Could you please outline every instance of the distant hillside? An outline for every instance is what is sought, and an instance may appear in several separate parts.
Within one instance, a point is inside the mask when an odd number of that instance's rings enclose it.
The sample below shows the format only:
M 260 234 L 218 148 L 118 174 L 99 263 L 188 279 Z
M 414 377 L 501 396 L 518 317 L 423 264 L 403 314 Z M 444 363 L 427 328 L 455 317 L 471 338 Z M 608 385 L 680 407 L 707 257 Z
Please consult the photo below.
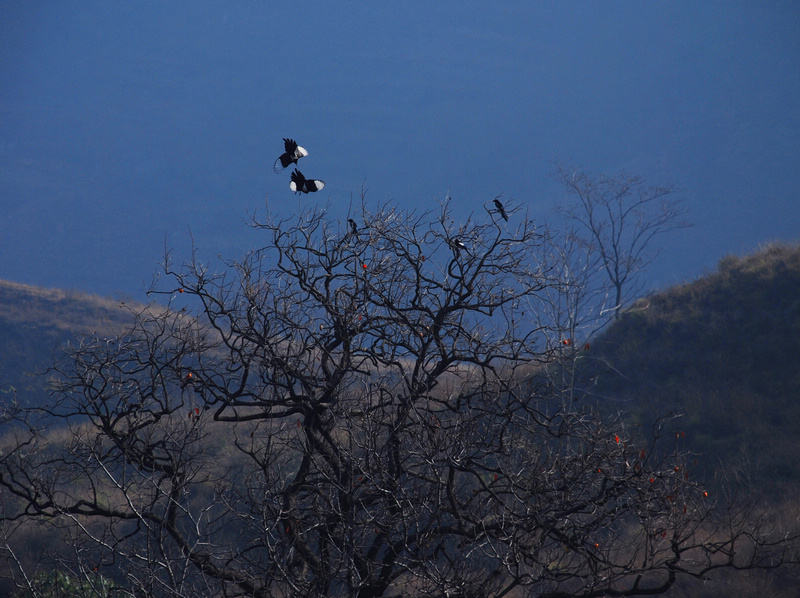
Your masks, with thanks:
M 695 281 L 662 291 L 638 302 L 595 343 L 597 360 L 614 367 L 598 377 L 597 394 L 637 418 L 650 419 L 653 413 L 681 412 L 687 415 L 677 424 L 686 433 L 689 444 L 705 454 L 710 467 L 718 460 L 746 465 L 762 483 L 777 486 L 800 483 L 800 464 L 797 457 L 800 446 L 800 246 L 771 245 L 745 258 L 727 257 L 720 261 L 717 271 Z
M 585 358 L 596 382 L 591 390 L 603 403 L 647 425 L 655 414 L 682 412 L 685 416 L 676 424 L 686 435 L 686 442 L 703 454 L 708 473 L 722 460 L 729 464 L 746 464 L 758 477 L 772 485 L 800 484 L 800 464 L 796 456 L 800 450 L 800 246 L 772 245 L 748 257 L 724 257 L 715 273 L 649 296 L 632 307 L 595 342 Z M 20 400 L 38 400 L 44 396 L 44 378 L 30 374 L 43 372 L 52 363 L 54 351 L 64 342 L 75 339 L 82 333 L 107 333 L 129 321 L 131 311 L 117 301 L 71 291 L 44 289 L 0 281 L 0 402 L 10 387 L 17 389 Z
M 0 281 L 0 401 L 4 401 L 13 396 L 12 389 L 16 390 L 20 401 L 39 401 L 46 392 L 44 378 L 40 374 L 52 365 L 54 352 L 64 343 L 76 339 L 82 334 L 110 332 L 130 321 L 130 313 L 120 302 L 74 291 L 41 288 L 4 281 Z

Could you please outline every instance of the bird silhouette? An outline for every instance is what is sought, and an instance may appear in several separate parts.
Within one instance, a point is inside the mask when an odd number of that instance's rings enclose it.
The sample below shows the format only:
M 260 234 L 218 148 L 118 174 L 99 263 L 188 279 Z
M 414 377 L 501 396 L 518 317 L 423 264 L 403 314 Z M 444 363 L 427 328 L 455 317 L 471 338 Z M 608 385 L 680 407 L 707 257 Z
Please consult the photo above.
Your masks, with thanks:
M 494 199 L 494 204 L 497 210 L 497 211 L 500 215 L 505 221 L 508 221 L 508 217 L 503 205 L 499 200 L 500 199 Z
M 458 238 L 452 238 L 448 243 L 453 250 L 457 253 L 462 249 L 466 249 L 466 245 Z
M 315 192 L 322 189 L 325 185 L 323 181 L 315 179 L 306 179 L 302 173 L 295 168 L 291 175 L 290 189 L 297 193 L 304 193 Z
M 274 161 L 273 169 L 275 173 L 280 173 L 291 164 L 297 164 L 299 159 L 308 155 L 308 151 L 304 148 L 300 146 L 292 139 L 284 138 L 285 152 Z
M 351 218 L 347 220 L 350 225 L 351 229 L 351 233 L 354 235 L 358 235 L 358 228 L 356 222 Z

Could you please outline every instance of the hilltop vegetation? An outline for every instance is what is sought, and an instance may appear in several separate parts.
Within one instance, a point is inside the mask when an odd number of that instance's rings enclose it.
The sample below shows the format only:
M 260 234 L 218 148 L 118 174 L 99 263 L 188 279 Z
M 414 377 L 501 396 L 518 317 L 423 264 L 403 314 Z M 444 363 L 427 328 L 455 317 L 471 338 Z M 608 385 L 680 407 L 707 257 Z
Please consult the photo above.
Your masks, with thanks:
M 106 333 L 118 328 L 131 320 L 130 312 L 118 301 L 75 291 L 42 288 L 0 280 L 0 388 L 5 394 L 17 390 L 18 398 L 30 402 L 40 402 L 46 393 L 46 383 L 42 374 L 52 365 L 54 353 L 62 343 L 76 340 L 81 334 Z
M 548 375 L 576 356 L 599 354 L 599 349 L 570 351 L 564 328 L 546 329 L 562 340 L 553 351 L 530 319 L 566 302 L 575 280 L 541 264 L 541 255 L 559 255 L 550 238 L 523 219 L 512 232 L 502 211 L 457 227 L 443 202 L 440 213 L 420 217 L 387 207 L 374 214 L 362 207 L 360 226 L 341 227 L 317 210 L 292 223 L 258 223 L 272 242 L 212 275 L 203 263 L 164 264 L 164 287 L 152 292 L 169 300 L 169 309 L 129 310 L 135 325 L 88 338 L 70 348 L 54 367 L 53 394 L 46 406 L 9 409 L 0 469 L 6 507 L 3 520 L 22 547 L 44 537 L 30 526 L 38 523 L 67 542 L 59 555 L 48 540 L 41 557 L 13 558 L 9 570 L 14 576 L 53 561 L 91 581 L 96 570 L 135 595 L 392 596 L 628 595 L 665 593 L 721 570 L 773 568 L 793 561 L 794 528 L 751 516 L 752 497 L 730 504 L 693 474 L 689 446 L 676 447 L 657 417 L 640 429 L 626 421 L 626 410 L 611 418 L 575 400 L 571 379 Z
M 780 487 L 800 480 L 796 451 L 800 437 L 800 369 L 798 363 L 800 344 L 800 245 L 772 244 L 747 257 L 728 256 L 721 260 L 716 271 L 694 281 L 667 289 L 640 300 L 609 328 L 597 344 L 596 361 L 607 370 L 599 376 L 596 392 L 643 422 L 654 413 L 680 412 L 686 415 L 678 423 L 691 446 L 706 456 L 702 461 L 712 468 L 718 461 L 744 466 L 759 483 Z
M 684 413 L 676 425 L 687 434 L 687 442 L 703 455 L 709 470 L 720 461 L 745 465 L 760 481 L 779 486 L 800 481 L 800 470 L 794 457 L 800 441 L 800 368 L 800 245 L 772 244 L 746 257 L 727 256 L 720 261 L 717 270 L 692 282 L 678 285 L 639 300 L 593 344 L 591 354 L 597 383 L 592 390 L 602 401 L 645 423 L 655 414 Z M 47 392 L 43 373 L 52 363 L 54 353 L 64 343 L 76 340 L 81 334 L 108 333 L 132 321 L 130 308 L 119 301 L 69 290 L 45 289 L 0 280 L 0 387 L 5 392 L 15 388 L 19 398 L 28 402 L 42 401 Z

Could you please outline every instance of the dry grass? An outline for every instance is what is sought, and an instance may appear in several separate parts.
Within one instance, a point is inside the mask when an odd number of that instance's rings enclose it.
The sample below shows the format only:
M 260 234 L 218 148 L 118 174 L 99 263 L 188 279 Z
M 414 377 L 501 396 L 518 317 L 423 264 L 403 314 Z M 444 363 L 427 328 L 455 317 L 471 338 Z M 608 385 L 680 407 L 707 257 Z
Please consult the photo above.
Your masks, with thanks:
M 690 283 L 679 285 L 643 299 L 594 344 L 603 358 L 614 364 L 623 376 L 601 375 L 601 394 L 629 399 L 622 402 L 634 413 L 678 411 L 686 415 L 680 425 L 711 471 L 720 463 L 749 467 L 756 479 L 775 490 L 800 483 L 800 467 L 795 456 L 800 437 L 800 371 L 797 366 L 797 356 L 800 352 L 800 245 L 770 244 L 748 257 L 724 257 L 716 271 Z
M 0 281 L 0 318 L 8 324 L 30 324 L 41 328 L 73 333 L 80 332 L 110 331 L 111 327 L 130 321 L 130 309 L 138 306 L 127 305 L 121 301 L 72 290 L 48 289 L 6 281 Z

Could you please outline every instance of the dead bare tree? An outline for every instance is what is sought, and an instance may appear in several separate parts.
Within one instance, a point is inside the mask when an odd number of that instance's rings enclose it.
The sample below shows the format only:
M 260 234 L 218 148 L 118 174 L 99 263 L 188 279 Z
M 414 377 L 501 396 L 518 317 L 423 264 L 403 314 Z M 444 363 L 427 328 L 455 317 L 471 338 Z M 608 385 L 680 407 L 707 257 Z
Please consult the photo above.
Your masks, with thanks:
M 577 200 L 574 205 L 563 206 L 559 211 L 576 226 L 566 234 L 578 240 L 597 258 L 613 292 L 613 317 L 618 317 L 621 309 L 642 290 L 638 282 L 638 276 L 657 254 L 651 246 L 655 237 L 670 231 L 691 226 L 684 218 L 686 211 L 681 202 L 674 197 L 675 189 L 672 185 L 646 186 L 642 177 L 622 175 L 611 177 L 603 175 L 593 176 L 577 168 L 558 167 L 556 177 Z
M 560 357 L 546 338 L 561 334 L 522 312 L 537 308 L 558 280 L 540 257 L 547 235 L 524 221 L 512 232 L 491 220 L 453 223 L 446 202 L 439 213 L 416 216 L 385 207 L 373 213 L 363 208 L 357 226 L 329 221 L 323 212 L 306 212 L 296 222 L 256 223 L 268 239 L 264 247 L 214 273 L 194 258 L 179 268 L 165 259 L 166 279 L 153 291 L 169 298 L 167 307 L 142 309 L 131 328 L 111 338 L 85 338 L 56 366 L 57 390 L 49 407 L 8 411 L 7 424 L 19 432 L 2 450 L 0 469 L 6 524 L 32 517 L 60 524 L 74 546 L 72 572 L 113 580 L 116 596 L 438 596 L 628 596 L 664 593 L 680 578 L 703 579 L 717 569 L 773 567 L 787 561 L 788 537 L 749 517 L 732 517 L 689 474 L 689 454 L 679 444 L 665 451 L 661 422 L 646 430 L 568 406 L 554 393 L 542 368 Z

